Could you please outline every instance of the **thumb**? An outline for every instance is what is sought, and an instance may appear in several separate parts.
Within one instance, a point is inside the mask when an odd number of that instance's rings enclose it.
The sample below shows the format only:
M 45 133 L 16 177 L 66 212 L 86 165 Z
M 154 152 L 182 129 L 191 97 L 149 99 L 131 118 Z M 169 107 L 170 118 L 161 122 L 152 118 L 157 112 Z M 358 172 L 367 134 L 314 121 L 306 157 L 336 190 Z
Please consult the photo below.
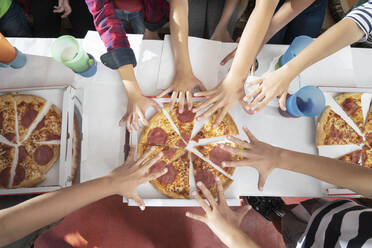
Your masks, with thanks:
M 235 55 L 236 49 L 235 49 L 225 57 L 220 63 L 220 65 L 225 65 L 229 60 L 233 59 Z
M 286 102 L 287 92 L 284 92 L 281 96 L 279 100 L 279 103 L 281 110 L 286 111 Z
M 252 207 L 249 205 L 245 205 L 243 206 L 237 209 L 239 210 L 235 211 L 237 212 L 240 220 L 243 219 L 244 216 L 250 211 Z
M 138 194 L 136 191 L 131 197 L 128 198 L 130 198 L 137 203 L 139 207 L 141 210 L 142 211 L 146 210 L 145 209 L 145 204 L 144 202 Z
M 265 174 L 259 173 L 258 183 L 258 187 L 259 191 L 263 191 L 264 187 L 267 177 L 267 175 Z

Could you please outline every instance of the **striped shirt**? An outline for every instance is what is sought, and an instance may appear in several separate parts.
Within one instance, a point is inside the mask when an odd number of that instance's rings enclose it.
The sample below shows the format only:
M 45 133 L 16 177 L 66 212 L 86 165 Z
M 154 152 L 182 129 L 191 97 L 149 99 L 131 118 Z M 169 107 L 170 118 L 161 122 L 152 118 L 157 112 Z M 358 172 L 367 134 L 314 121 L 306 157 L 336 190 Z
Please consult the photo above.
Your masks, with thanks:
M 345 18 L 350 18 L 356 22 L 366 35 L 358 42 L 365 42 L 369 44 L 372 44 L 372 0 L 368 0 L 367 2 L 360 6 L 352 10 L 347 14 Z
M 343 247 L 348 248 L 353 248 L 360 247 L 367 248 L 372 247 L 372 209 L 359 205 L 352 201 L 348 200 L 340 200 L 331 202 L 325 206 L 315 211 L 311 217 L 304 234 L 298 243 L 297 248 L 315 248 L 322 247 L 331 248 L 335 247 L 339 248 Z

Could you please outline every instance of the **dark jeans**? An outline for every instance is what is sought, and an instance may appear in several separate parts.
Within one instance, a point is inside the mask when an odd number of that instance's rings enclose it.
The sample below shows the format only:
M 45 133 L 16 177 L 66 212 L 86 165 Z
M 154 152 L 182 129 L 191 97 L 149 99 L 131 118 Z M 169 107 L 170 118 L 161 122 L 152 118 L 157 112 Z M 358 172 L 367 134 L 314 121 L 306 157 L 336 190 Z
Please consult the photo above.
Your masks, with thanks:
M 33 17 L 34 21 L 34 33 L 33 31 L 35 37 L 59 37 L 61 34 L 61 14 L 53 13 L 53 7 L 58 5 L 58 0 L 31 0 L 31 13 Z M 72 26 L 72 35 L 77 38 L 84 38 L 88 30 L 95 30 L 92 16 L 90 13 L 84 0 L 69 0 L 72 11 L 68 17 Z
M 116 15 L 123 23 L 127 31 L 127 27 L 130 25 L 134 34 L 143 34 L 145 30 L 145 27 L 143 18 L 142 14 L 142 10 L 133 12 L 127 11 L 125 10 L 115 9 Z
M 268 44 L 290 44 L 295 37 L 302 35 L 307 35 L 313 38 L 315 38 L 319 36 L 323 22 L 327 5 L 327 0 L 317 0 L 284 27 L 269 40 Z M 281 0 L 278 5 L 276 11 L 282 6 L 285 1 Z
M 31 34 L 26 17 L 22 9 L 18 3 L 14 0 L 13 0 L 10 7 L 0 20 L 0 31 L 4 36 L 13 37 L 31 37 Z

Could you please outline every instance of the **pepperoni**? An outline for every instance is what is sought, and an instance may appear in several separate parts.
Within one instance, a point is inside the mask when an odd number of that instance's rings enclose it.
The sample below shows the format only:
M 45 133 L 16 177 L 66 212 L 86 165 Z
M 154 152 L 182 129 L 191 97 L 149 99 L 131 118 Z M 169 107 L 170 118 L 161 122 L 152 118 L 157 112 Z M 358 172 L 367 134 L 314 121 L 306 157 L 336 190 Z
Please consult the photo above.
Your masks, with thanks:
M 184 140 L 184 141 L 189 142 L 191 137 L 191 135 L 186 133 L 181 133 L 181 135 Z
M 164 156 L 168 159 L 172 159 L 175 154 L 177 150 L 178 149 L 173 148 L 169 148 L 165 150 L 163 150 L 163 152 Z
M 38 130 L 44 127 L 45 125 L 45 116 L 38 124 L 35 129 L 36 130 Z
M 343 133 L 340 131 L 336 129 L 334 125 L 332 125 L 330 132 L 330 137 L 335 140 L 337 141 L 339 140 L 343 137 Z
M 185 148 L 187 145 L 180 137 L 176 144 L 176 146 L 180 147 Z
M 348 98 L 342 103 L 342 106 L 349 115 L 353 115 L 359 108 L 359 105 L 352 100 L 354 99 Z
M 0 172 L 0 184 L 4 187 L 8 187 L 9 183 L 10 175 L 11 168 L 9 167 L 6 168 Z
M 201 169 L 202 170 L 198 170 L 195 176 L 195 181 L 197 182 L 201 181 L 208 189 L 211 189 L 215 184 L 215 179 L 213 175 L 209 170 Z
M 355 164 L 359 162 L 361 154 L 361 151 L 355 151 L 353 152 L 352 153 L 352 159 L 351 157 L 352 163 L 356 163 Z
M 209 153 L 209 157 L 212 162 L 220 166 L 221 166 L 222 162 L 225 161 L 231 161 L 232 157 L 231 158 L 231 153 L 228 153 L 230 152 L 224 150 L 218 146 L 215 146 Z
M 370 147 L 372 147 L 372 133 L 368 133 L 365 137 Z
M 28 154 L 27 151 L 24 146 L 20 146 L 19 148 L 18 159 L 18 163 L 22 163 L 24 161 Z
M 203 134 L 199 133 L 197 135 L 196 134 L 192 140 L 196 142 L 200 142 L 199 141 L 202 137 L 202 135 Z
M 37 164 L 42 165 L 46 165 L 50 162 L 53 157 L 54 154 L 52 148 L 46 145 L 42 145 L 37 148 L 34 153 L 34 160 Z
M 173 165 L 169 164 L 168 163 L 167 168 L 168 170 L 166 174 L 163 175 L 157 179 L 162 185 L 166 185 L 172 183 L 175 179 L 177 175 L 177 171 Z
M 162 128 L 156 127 L 149 131 L 147 138 L 148 138 L 148 144 L 151 145 L 164 145 L 166 142 L 168 136 L 167 134 Z
M 25 178 L 25 171 L 24 167 L 18 164 L 16 168 L 13 184 L 14 185 L 19 185 Z
M 52 140 L 59 140 L 60 138 L 60 136 L 58 135 L 52 134 L 48 134 L 46 140 L 49 140 L 47 141 Z
M 33 109 L 27 108 L 25 112 L 23 114 L 21 118 L 21 125 L 26 128 L 28 128 L 34 120 L 36 117 L 38 113 L 37 111 Z
M 14 139 L 15 135 L 14 133 L 6 133 L 4 136 L 7 140 L 12 141 Z
M 193 113 L 190 109 L 189 111 L 186 107 L 186 109 L 184 109 L 183 113 L 179 113 L 178 109 L 177 112 L 177 117 L 180 122 L 185 123 L 192 122 L 194 120 L 196 113 Z
M 1 111 L 0 116 L 0 129 L 4 128 L 3 127 L 3 123 L 4 119 L 3 117 L 3 114 Z
M 193 153 L 191 153 L 191 158 L 194 163 L 195 159 L 198 159 L 199 157 Z

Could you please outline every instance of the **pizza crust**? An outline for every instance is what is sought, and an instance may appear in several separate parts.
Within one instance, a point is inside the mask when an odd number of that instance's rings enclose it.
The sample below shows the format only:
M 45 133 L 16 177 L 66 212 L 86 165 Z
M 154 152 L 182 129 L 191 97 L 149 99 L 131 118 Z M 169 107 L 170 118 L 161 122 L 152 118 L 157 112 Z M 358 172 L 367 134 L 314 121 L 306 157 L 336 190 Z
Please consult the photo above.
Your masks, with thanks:
M 316 145 L 319 146 L 324 144 L 325 143 L 326 135 L 324 128 L 327 123 L 327 120 L 331 110 L 331 106 L 327 106 L 323 112 L 318 122 L 316 132 Z

